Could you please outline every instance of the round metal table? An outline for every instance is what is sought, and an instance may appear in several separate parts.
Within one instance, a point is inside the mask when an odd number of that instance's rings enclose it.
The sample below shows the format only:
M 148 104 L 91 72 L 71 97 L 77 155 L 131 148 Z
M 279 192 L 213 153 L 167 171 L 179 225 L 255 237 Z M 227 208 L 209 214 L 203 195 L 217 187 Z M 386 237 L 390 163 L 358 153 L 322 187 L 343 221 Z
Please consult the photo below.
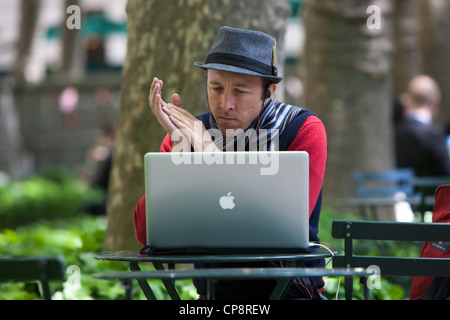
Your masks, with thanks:
M 231 254 L 185 254 L 163 255 L 152 255 L 142 254 L 135 250 L 99 253 L 94 256 L 96 259 L 114 262 L 129 262 L 131 272 L 96 274 L 92 276 L 102 279 L 119 279 L 125 281 L 135 279 L 148 299 L 156 299 L 146 279 L 161 279 L 172 299 L 179 300 L 180 298 L 173 284 L 173 279 L 186 278 L 204 278 L 208 279 L 209 297 L 214 298 L 212 283 L 218 279 L 229 278 L 264 278 L 279 279 L 271 298 L 278 299 L 284 296 L 294 277 L 309 276 L 329 276 L 339 271 L 340 275 L 357 275 L 359 272 L 349 270 L 344 274 L 344 270 L 330 271 L 330 269 L 317 268 L 313 269 L 299 268 L 304 260 L 313 259 L 320 259 L 332 257 L 335 253 L 316 246 L 311 252 L 283 253 L 269 253 L 265 254 L 259 253 Z M 261 262 L 282 261 L 286 264 L 284 268 L 235 268 L 174 270 L 174 265 L 179 264 L 187 264 L 203 262 L 219 262 L 223 263 L 232 262 Z M 138 263 L 153 263 L 156 271 L 141 271 Z M 169 270 L 165 270 L 163 264 L 169 264 Z M 365 272 L 361 269 L 360 273 Z

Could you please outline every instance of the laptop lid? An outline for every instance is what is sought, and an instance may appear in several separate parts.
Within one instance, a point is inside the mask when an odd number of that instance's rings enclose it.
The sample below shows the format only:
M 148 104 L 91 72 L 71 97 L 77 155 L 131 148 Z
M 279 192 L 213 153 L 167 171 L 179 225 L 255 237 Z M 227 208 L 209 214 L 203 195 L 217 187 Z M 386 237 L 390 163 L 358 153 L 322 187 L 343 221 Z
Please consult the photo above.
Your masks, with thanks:
M 197 248 L 208 249 L 242 249 L 249 248 L 272 249 L 303 249 L 309 247 L 309 158 L 306 152 L 270 152 L 181 153 L 149 153 L 145 155 L 145 178 L 147 245 L 155 249 Z

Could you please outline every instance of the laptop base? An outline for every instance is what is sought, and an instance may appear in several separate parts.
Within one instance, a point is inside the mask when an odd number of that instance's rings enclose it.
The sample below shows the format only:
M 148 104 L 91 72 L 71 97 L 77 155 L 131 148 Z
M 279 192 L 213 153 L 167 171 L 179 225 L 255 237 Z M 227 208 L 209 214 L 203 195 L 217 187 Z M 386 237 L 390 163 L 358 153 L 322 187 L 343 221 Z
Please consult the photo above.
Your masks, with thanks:
M 313 247 L 299 248 L 163 248 L 165 249 L 158 248 L 158 249 L 151 246 L 144 246 L 139 252 L 140 254 L 151 255 L 197 255 L 220 254 L 285 254 L 306 253 L 310 253 L 313 251 Z

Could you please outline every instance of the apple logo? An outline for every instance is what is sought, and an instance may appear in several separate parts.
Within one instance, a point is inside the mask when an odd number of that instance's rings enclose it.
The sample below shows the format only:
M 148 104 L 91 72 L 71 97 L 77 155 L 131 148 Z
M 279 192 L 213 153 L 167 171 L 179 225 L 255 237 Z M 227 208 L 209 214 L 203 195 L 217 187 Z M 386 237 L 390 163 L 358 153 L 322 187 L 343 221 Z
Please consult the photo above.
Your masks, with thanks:
M 219 202 L 220 205 L 222 209 L 233 209 L 235 206 L 234 200 L 234 196 L 231 195 L 231 192 L 230 192 L 225 196 L 220 197 Z

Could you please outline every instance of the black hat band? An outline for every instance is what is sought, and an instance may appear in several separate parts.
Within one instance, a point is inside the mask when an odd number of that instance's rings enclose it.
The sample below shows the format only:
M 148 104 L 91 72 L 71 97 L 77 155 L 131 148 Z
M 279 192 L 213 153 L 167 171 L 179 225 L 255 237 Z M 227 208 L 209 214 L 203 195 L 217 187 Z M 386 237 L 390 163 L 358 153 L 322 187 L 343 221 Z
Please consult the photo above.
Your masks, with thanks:
M 253 71 L 263 75 L 272 76 L 277 76 L 277 68 L 273 66 L 267 65 L 256 60 L 243 56 L 225 53 L 210 53 L 207 58 L 205 64 L 223 64 L 237 67 Z

